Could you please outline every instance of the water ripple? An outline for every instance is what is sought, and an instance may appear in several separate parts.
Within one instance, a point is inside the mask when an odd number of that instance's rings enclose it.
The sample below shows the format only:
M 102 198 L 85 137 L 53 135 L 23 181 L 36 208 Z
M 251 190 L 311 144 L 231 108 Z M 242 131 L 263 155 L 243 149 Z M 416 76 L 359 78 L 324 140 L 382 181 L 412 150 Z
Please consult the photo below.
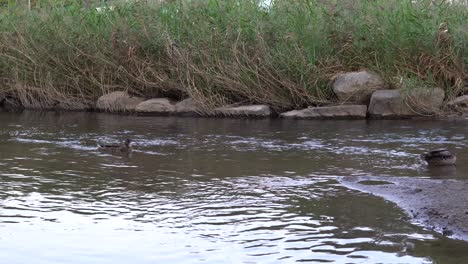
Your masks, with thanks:
M 103 115 L 78 116 L 74 119 L 45 115 L 46 119 L 30 118 L 10 120 L 2 137 L 4 143 L 0 157 L 0 242 L 0 258 L 9 263 L 63 263 L 65 258 L 70 263 L 298 263 L 432 263 L 441 259 L 447 263 L 465 263 L 466 244 L 443 240 L 432 233 L 409 224 L 399 209 L 383 200 L 343 188 L 334 179 L 336 175 L 380 175 L 431 176 L 418 157 L 420 153 L 432 147 L 449 147 L 463 154 L 467 145 L 466 126 L 462 124 L 420 127 L 388 123 L 321 123 L 307 122 L 288 125 L 279 120 L 265 122 L 261 121 L 152 118 Z M 135 140 L 135 151 L 130 156 L 102 155 L 96 151 L 96 142 L 118 142 L 127 137 Z M 462 178 L 467 166 L 461 161 L 454 176 Z

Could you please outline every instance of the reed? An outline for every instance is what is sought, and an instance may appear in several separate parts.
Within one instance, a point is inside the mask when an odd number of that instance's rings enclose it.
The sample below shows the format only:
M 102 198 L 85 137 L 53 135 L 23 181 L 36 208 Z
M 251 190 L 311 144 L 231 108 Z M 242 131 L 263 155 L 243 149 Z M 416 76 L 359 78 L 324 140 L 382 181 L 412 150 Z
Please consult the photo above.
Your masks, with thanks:
M 24 107 L 40 109 L 60 108 L 71 109 L 93 104 L 99 96 L 110 91 L 121 90 L 144 97 L 166 96 L 176 99 L 190 96 L 207 109 L 224 104 L 258 103 L 271 105 L 276 111 L 331 103 L 334 99 L 329 82 L 336 73 L 366 68 L 379 73 L 396 89 L 418 86 L 441 86 L 451 96 L 467 93 L 468 33 L 468 1 L 452 3 L 446 1 L 374 0 L 335 1 L 315 0 L 276 0 L 269 7 L 256 0 L 176 0 L 160 2 L 116 3 L 112 10 L 70 3 L 44 4 L 29 11 L 19 7 L 4 8 L 0 13 L 0 92 L 19 101 Z M 445 29 L 449 30 L 444 36 L 440 33 Z

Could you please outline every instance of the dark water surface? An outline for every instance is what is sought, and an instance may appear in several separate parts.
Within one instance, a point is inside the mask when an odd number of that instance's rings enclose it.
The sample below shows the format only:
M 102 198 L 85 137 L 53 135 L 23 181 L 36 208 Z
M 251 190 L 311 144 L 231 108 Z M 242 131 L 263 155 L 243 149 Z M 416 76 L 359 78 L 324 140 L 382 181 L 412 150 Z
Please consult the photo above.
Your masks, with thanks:
M 468 263 L 468 243 L 445 238 L 410 223 L 400 209 L 382 199 L 346 189 L 338 184 L 336 176 L 361 175 L 449 178 L 468 180 L 467 143 L 468 121 L 304 121 L 143 117 L 82 113 L 1 113 L 0 190 L 0 263 L 88 263 L 302 263 Z M 426 149 L 440 146 L 452 148 L 460 158 L 456 170 L 430 171 L 419 161 L 419 154 Z M 114 156 L 96 152 L 96 142 L 116 142 L 130 137 L 135 140 L 135 150 L 131 156 Z

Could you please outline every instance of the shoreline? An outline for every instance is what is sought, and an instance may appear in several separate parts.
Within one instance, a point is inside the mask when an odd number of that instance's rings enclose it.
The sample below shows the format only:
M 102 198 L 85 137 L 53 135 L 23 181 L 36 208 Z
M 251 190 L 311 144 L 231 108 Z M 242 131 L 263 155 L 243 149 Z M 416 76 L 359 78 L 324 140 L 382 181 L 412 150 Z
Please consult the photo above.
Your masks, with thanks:
M 0 93 L 0 108 L 15 111 L 24 109 L 62 111 L 94 111 L 143 115 L 225 117 L 261 119 L 261 118 L 310 119 L 320 120 L 324 119 L 343 120 L 393 119 L 427 120 L 461 118 L 466 117 L 468 113 L 468 95 L 461 95 L 455 98 L 439 87 L 421 86 L 409 90 L 401 89 L 390 89 L 388 84 L 377 74 L 368 70 L 362 70 L 353 72 L 341 73 L 332 78 L 330 87 L 334 94 L 326 101 L 319 103 L 298 104 L 294 106 L 268 104 L 265 100 L 256 101 L 254 97 L 243 103 L 239 101 L 218 103 L 208 102 L 206 98 L 190 97 L 183 97 L 175 98 L 158 96 L 154 97 L 147 94 L 136 95 L 124 90 L 103 93 L 97 98 L 87 100 L 69 101 L 56 99 L 46 104 L 42 104 L 31 97 Z
M 350 189 L 366 193 L 383 198 L 387 201 L 394 203 L 404 211 L 414 223 L 453 239 L 468 241 L 468 210 L 466 206 L 468 203 L 468 182 L 454 179 L 435 179 L 402 177 L 350 176 L 339 179 L 340 184 Z
M 396 116 L 388 117 L 378 117 L 368 116 L 359 119 L 353 118 L 282 118 L 279 113 L 273 113 L 268 116 L 231 115 L 215 114 L 216 113 L 209 114 L 187 113 L 174 114 L 170 113 L 156 113 L 134 112 L 126 111 L 128 112 L 119 112 L 103 111 L 96 109 L 77 110 L 67 109 L 31 109 L 27 108 L 19 109 L 6 109 L 0 107 L 0 113 L 19 113 L 26 112 L 49 113 L 51 112 L 63 114 L 70 113 L 101 113 L 113 115 L 147 117 L 165 117 L 188 118 L 200 118 L 223 119 L 225 118 L 230 119 L 263 120 L 267 119 L 274 120 L 280 119 L 281 120 L 310 120 L 333 121 L 363 121 L 386 120 L 404 120 L 427 121 L 461 121 L 468 120 L 468 114 L 465 113 L 461 114 L 456 114 L 452 113 L 429 116 L 404 116 L 400 117 Z

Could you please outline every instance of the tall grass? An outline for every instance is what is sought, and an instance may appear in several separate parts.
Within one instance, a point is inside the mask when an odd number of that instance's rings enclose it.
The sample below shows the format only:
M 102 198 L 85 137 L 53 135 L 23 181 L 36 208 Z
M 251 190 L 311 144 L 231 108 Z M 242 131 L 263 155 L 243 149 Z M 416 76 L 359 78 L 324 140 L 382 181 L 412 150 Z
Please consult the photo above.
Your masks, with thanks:
M 162 2 L 123 3 L 104 11 L 80 5 L 64 4 L 27 10 L 13 8 L 0 14 L 0 92 L 18 100 L 21 105 L 30 108 L 60 108 L 71 109 L 91 104 L 103 93 L 118 90 L 145 97 L 166 96 L 176 99 L 190 96 L 207 109 L 223 104 L 262 103 L 271 105 L 276 111 L 330 103 L 334 100 L 330 87 L 330 79 L 338 72 L 367 69 L 377 72 L 395 88 L 406 88 L 411 84 L 443 87 L 451 97 L 467 92 L 468 76 L 466 66 L 468 62 L 468 2 L 450 3 L 446 1 L 374 0 L 341 1 L 337 0 L 276 0 L 268 7 L 255 0 L 175 0 Z M 445 24 L 449 33 L 440 35 Z

